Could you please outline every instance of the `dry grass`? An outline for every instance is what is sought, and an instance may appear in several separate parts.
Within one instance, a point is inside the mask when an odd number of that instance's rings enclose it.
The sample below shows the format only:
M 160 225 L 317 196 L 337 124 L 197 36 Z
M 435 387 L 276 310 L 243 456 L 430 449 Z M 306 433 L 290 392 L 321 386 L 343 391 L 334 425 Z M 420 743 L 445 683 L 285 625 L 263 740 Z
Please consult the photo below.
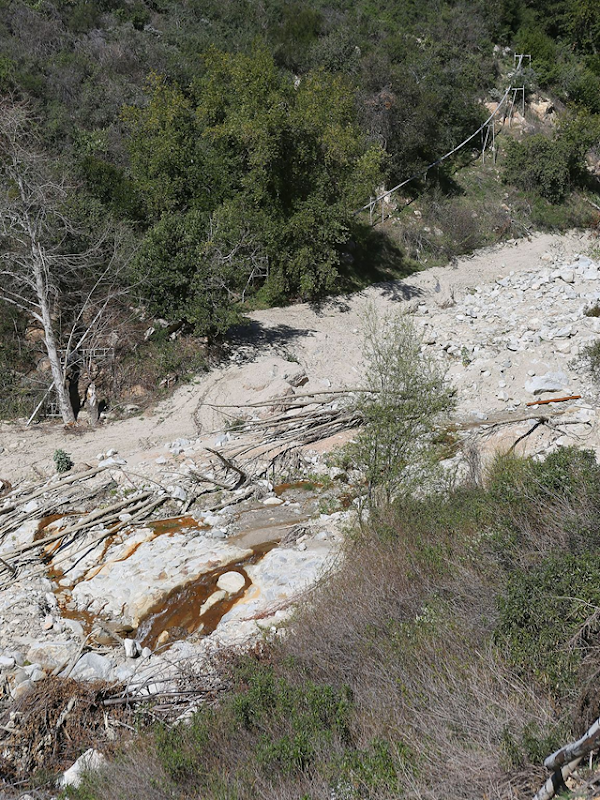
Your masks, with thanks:
M 465 533 L 447 529 L 435 545 L 439 553 L 430 552 L 411 526 L 396 521 L 397 538 L 391 541 L 361 540 L 348 555 L 343 571 L 323 588 L 317 605 L 304 611 L 298 619 L 285 647 L 314 677 L 334 683 L 346 683 L 351 687 L 356 705 L 355 726 L 360 742 L 381 738 L 402 744 L 418 757 L 403 778 L 409 796 L 417 798 L 496 798 L 511 796 L 514 764 L 503 746 L 508 734 L 518 742 L 527 726 L 533 723 L 542 728 L 550 723 L 554 714 L 547 698 L 515 678 L 489 642 L 494 623 L 496 584 L 480 561 L 469 559 L 468 541 L 454 540 Z

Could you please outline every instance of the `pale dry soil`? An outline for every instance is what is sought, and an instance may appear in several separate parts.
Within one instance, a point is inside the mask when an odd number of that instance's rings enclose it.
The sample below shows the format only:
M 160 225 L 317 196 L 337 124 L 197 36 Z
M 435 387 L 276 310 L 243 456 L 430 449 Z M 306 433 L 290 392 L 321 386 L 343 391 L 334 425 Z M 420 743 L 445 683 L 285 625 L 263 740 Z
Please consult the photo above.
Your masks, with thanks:
M 594 244 L 586 234 L 575 232 L 564 235 L 543 234 L 490 248 L 458 260 L 455 265 L 427 270 L 402 281 L 376 286 L 351 296 L 337 297 L 318 306 L 302 304 L 256 312 L 250 315 L 246 343 L 232 350 L 231 360 L 177 389 L 171 397 L 145 413 L 91 429 L 84 425 L 75 433 L 68 433 L 56 422 L 35 424 L 29 428 L 17 423 L 0 423 L 0 478 L 12 482 L 53 472 L 52 455 L 57 448 L 68 450 L 77 464 L 96 464 L 97 455 L 114 448 L 133 470 L 138 462 L 146 462 L 164 454 L 164 445 L 178 438 L 196 438 L 200 434 L 214 442 L 227 421 L 241 414 L 237 408 L 214 408 L 215 404 L 241 405 L 259 402 L 290 391 L 285 376 L 302 367 L 309 381 L 295 393 L 361 387 L 364 317 L 371 304 L 381 313 L 398 310 L 413 312 L 419 327 L 433 326 L 441 339 L 451 340 L 458 346 L 486 345 L 480 333 L 455 318 L 460 309 L 439 307 L 452 291 L 458 306 L 477 287 L 492 286 L 498 278 L 550 269 L 570 262 L 576 254 L 589 253 Z M 479 410 L 483 413 L 504 409 L 507 404 L 496 397 L 497 388 L 483 383 L 461 396 L 458 413 Z M 515 365 L 510 378 L 521 387 L 527 381 L 528 347 L 516 360 L 510 352 L 492 354 L 491 360 L 510 356 Z M 563 368 L 564 354 L 557 354 L 552 340 L 539 350 L 539 371 Z M 455 384 L 472 380 L 459 357 L 446 357 Z M 515 301 L 508 291 L 496 301 L 498 315 L 508 321 Z M 543 316 L 544 311 L 541 299 L 533 297 L 526 316 Z M 597 291 L 598 284 L 585 287 Z

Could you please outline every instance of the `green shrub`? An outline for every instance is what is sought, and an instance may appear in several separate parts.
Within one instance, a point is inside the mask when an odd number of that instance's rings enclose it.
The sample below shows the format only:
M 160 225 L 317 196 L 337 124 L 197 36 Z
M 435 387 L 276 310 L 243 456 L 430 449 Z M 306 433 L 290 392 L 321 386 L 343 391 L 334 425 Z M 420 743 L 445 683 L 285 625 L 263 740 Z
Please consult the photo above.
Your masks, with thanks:
M 535 192 L 552 203 L 559 203 L 565 199 L 570 192 L 573 185 L 585 184 L 587 176 L 585 161 L 586 152 L 599 140 L 600 130 L 598 118 L 583 113 L 564 123 L 551 139 L 541 133 L 533 135 L 520 142 L 511 139 L 507 144 L 503 178 L 505 182 L 513 184 L 525 190 Z
M 585 623 L 600 606 L 600 555 L 596 552 L 579 555 L 552 556 L 531 569 L 517 571 L 509 577 L 506 593 L 499 601 L 499 617 L 495 632 L 495 640 L 519 674 L 524 677 L 533 677 L 556 696 L 561 697 L 575 691 L 575 680 L 585 649 L 581 633 Z
M 570 192 L 570 171 L 567 155 L 562 147 L 542 134 L 536 134 L 521 142 L 510 140 L 507 144 L 506 157 L 504 167 L 504 180 L 526 190 L 533 190 L 554 203 L 562 201 Z
M 508 569 L 524 561 L 556 550 L 568 553 L 579 553 L 600 545 L 600 469 L 593 452 L 572 447 L 563 447 L 558 449 L 541 462 L 531 458 L 521 458 L 512 454 L 498 457 L 491 468 L 488 480 L 490 524 L 496 533 L 495 540 L 498 556 Z
M 584 348 L 581 357 L 582 364 L 589 372 L 593 380 L 600 385 L 600 340 L 588 345 Z M 600 309 L 597 305 L 586 314 L 589 316 L 600 316 Z
M 502 732 L 501 741 L 501 747 L 504 757 L 506 768 L 511 771 L 521 768 L 527 764 L 541 764 L 548 755 L 558 749 L 572 733 L 564 723 L 549 725 L 544 728 L 537 723 L 532 721 L 526 724 L 520 732 L 512 731 L 508 725 Z
M 62 449 L 56 449 L 53 455 L 53 459 L 55 463 L 56 469 L 58 473 L 63 473 L 69 471 L 74 465 L 70 455 Z
M 357 400 L 357 410 L 365 424 L 348 449 L 356 466 L 364 471 L 368 484 L 368 501 L 374 507 L 383 499 L 385 505 L 394 495 L 407 494 L 416 486 L 422 487 L 424 479 L 429 476 L 436 461 L 437 449 L 435 441 L 438 421 L 453 407 L 453 396 L 442 368 L 421 352 L 421 342 L 411 322 L 406 316 L 391 313 L 379 319 L 373 307 L 366 317 L 365 354 L 367 365 L 365 383 L 369 390 Z

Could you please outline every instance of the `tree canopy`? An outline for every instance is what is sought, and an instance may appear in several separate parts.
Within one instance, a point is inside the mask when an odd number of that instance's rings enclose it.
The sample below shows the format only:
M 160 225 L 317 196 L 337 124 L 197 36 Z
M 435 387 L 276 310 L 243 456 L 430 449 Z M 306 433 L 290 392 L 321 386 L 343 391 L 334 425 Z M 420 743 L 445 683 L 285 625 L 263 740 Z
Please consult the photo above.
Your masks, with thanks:
M 199 326 L 219 331 L 230 316 L 221 309 L 247 290 L 248 282 L 261 286 L 271 300 L 287 296 L 316 297 L 334 286 L 341 255 L 340 247 L 348 240 L 352 226 L 352 211 L 382 178 L 383 152 L 377 144 L 370 144 L 356 122 L 354 91 L 349 79 L 317 69 L 296 81 L 277 66 L 271 54 L 260 46 L 248 54 L 228 54 L 211 48 L 205 57 L 205 73 L 184 90 L 155 75 L 147 84 L 148 105 L 126 108 L 124 115 L 130 132 L 131 168 L 134 185 L 145 201 L 150 224 L 137 262 L 157 311 L 180 313 Z

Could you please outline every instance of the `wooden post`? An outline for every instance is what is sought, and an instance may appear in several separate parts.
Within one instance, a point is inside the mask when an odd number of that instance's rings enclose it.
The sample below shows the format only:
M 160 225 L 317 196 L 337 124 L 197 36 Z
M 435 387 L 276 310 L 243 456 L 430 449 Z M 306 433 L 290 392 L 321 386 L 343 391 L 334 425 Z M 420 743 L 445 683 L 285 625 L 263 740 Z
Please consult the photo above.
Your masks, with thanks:
M 98 424 L 99 418 L 99 405 L 94 381 L 92 381 L 89 386 L 86 393 L 89 417 L 91 426 L 94 427 Z

